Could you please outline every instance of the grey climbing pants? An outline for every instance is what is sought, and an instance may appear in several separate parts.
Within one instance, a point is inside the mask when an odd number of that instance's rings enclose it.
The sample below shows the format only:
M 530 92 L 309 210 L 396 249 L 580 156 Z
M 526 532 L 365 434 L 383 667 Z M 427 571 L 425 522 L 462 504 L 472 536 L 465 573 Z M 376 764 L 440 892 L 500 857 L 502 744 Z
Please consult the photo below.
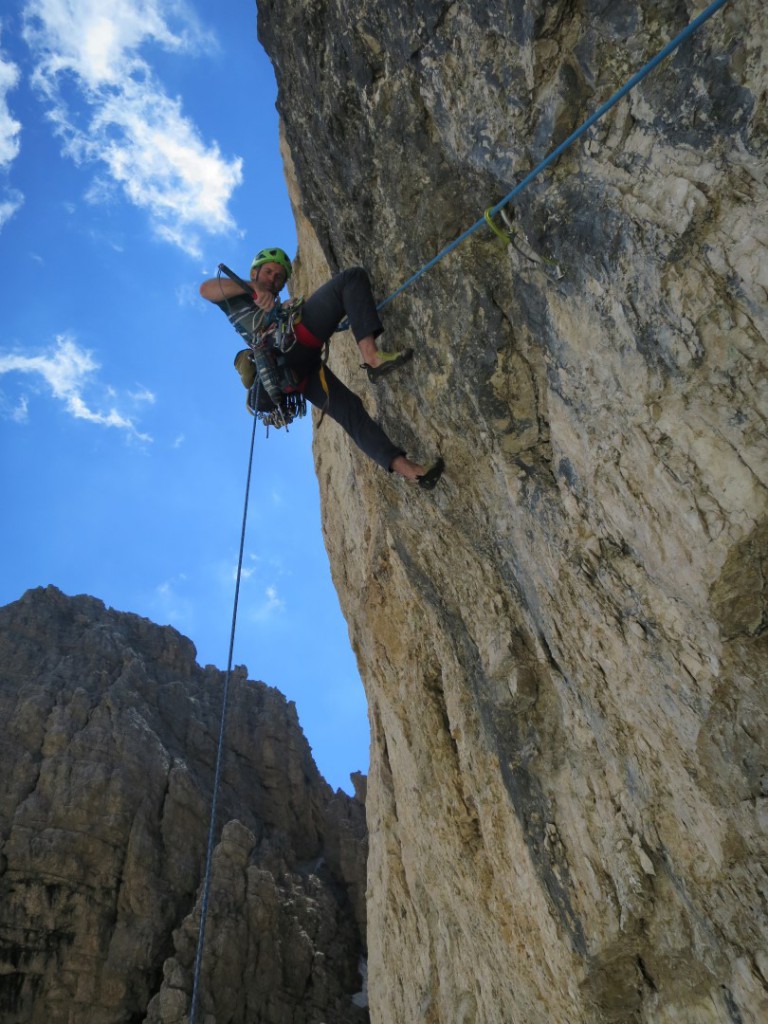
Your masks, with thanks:
M 358 396 L 350 390 L 326 367 L 324 372 L 329 394 L 327 396 L 321 383 L 319 367 L 309 375 L 304 391 L 305 398 L 315 406 L 325 410 L 327 416 L 337 422 L 348 434 L 360 450 L 388 472 L 391 468 L 392 462 L 397 456 L 405 454 L 401 448 L 393 444 L 381 427 L 370 417 Z
M 393 444 L 381 427 L 369 416 L 358 396 L 344 385 L 327 366 L 324 371 L 328 392 L 323 389 L 317 350 L 309 349 L 298 344 L 292 349 L 290 362 L 297 370 L 307 372 L 307 381 L 303 389 L 306 399 L 315 406 L 322 409 L 346 431 L 357 446 L 376 463 L 389 471 L 393 460 L 404 453 L 402 449 Z M 302 308 L 302 325 L 323 343 L 329 339 L 342 319 L 346 316 L 356 341 L 372 334 L 375 338 L 384 331 L 375 306 L 368 274 L 363 268 L 356 267 L 342 271 L 305 301 Z
M 353 267 L 339 273 L 305 300 L 302 309 L 302 321 L 307 329 L 319 339 L 324 342 L 330 338 L 345 315 L 348 319 L 356 342 L 369 335 L 377 337 L 384 331 L 376 309 L 369 278 L 363 267 Z

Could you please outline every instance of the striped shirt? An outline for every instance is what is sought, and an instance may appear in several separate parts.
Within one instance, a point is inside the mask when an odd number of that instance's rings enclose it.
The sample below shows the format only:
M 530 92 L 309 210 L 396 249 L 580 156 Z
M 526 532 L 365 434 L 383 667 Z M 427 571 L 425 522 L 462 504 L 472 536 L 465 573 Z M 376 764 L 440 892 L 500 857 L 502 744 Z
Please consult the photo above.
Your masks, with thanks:
M 222 310 L 248 346 L 253 348 L 265 331 L 277 322 L 277 312 L 280 307 L 276 305 L 274 309 L 266 311 L 256 306 L 251 298 L 244 294 L 240 294 L 228 299 L 214 303 Z

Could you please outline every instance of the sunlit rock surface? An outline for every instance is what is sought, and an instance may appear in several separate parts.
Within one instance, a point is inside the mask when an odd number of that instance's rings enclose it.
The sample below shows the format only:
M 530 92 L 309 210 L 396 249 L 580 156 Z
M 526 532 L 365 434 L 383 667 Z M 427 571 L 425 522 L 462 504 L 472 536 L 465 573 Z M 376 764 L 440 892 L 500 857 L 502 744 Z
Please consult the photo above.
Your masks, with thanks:
M 327 417 L 314 442 L 328 551 L 370 701 L 372 759 L 367 808 L 370 836 L 368 891 L 371 1014 L 375 1024 L 595 1024 L 600 1021 L 676 1024 L 743 1024 L 768 1020 L 766 682 L 768 221 L 765 46 L 768 27 L 763 0 L 738 0 L 719 13 L 514 202 L 514 248 L 481 230 L 385 310 L 385 345 L 416 347 L 412 368 L 371 389 L 348 333 L 333 340 L 331 364 L 415 458 L 446 458 L 446 476 L 432 496 L 411 489 L 367 463 Z M 365 264 L 382 298 L 481 216 L 704 7 L 686 3 L 374 3 L 364 0 L 259 0 L 260 34 L 274 61 L 303 265 L 296 287 L 306 292 L 337 267 Z
M 69 598 L 53 587 L 32 591 L 0 612 L 0 1017 L 2 1024 L 170 1024 L 187 1019 L 199 925 L 200 899 L 223 690 L 223 672 L 196 664 L 193 644 L 172 629 L 108 609 L 92 597 Z M 318 774 L 292 705 L 276 690 L 248 679 L 240 668 L 232 675 L 198 1019 L 203 1024 L 321 1024 L 327 1020 L 364 1024 L 368 1012 L 353 1001 L 363 984 L 359 969 L 364 950 L 365 825 L 363 803 L 332 791 Z

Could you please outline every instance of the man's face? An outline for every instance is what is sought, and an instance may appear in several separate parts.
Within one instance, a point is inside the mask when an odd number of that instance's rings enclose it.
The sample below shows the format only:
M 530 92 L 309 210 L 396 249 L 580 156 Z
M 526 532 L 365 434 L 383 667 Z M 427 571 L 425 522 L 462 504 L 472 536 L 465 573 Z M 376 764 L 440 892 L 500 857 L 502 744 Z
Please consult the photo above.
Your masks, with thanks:
M 251 270 L 251 280 L 259 285 L 262 290 L 268 291 L 277 296 L 286 282 L 286 273 L 283 267 L 279 264 L 275 262 L 268 262 Z

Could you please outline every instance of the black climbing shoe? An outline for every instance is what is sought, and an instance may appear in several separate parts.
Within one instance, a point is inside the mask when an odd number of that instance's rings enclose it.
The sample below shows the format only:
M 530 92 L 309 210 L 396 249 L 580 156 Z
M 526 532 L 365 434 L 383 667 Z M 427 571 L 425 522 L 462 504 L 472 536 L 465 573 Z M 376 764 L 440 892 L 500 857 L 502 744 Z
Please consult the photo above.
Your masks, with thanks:
M 382 378 L 410 361 L 413 356 L 413 349 L 409 348 L 398 352 L 383 352 L 379 353 L 379 357 L 382 361 L 379 366 L 373 367 L 365 363 L 360 365 L 366 370 L 368 377 L 370 383 L 378 383 Z
M 420 488 L 431 491 L 436 485 L 442 476 L 445 466 L 443 458 L 438 458 L 434 465 L 425 473 L 415 478 Z

